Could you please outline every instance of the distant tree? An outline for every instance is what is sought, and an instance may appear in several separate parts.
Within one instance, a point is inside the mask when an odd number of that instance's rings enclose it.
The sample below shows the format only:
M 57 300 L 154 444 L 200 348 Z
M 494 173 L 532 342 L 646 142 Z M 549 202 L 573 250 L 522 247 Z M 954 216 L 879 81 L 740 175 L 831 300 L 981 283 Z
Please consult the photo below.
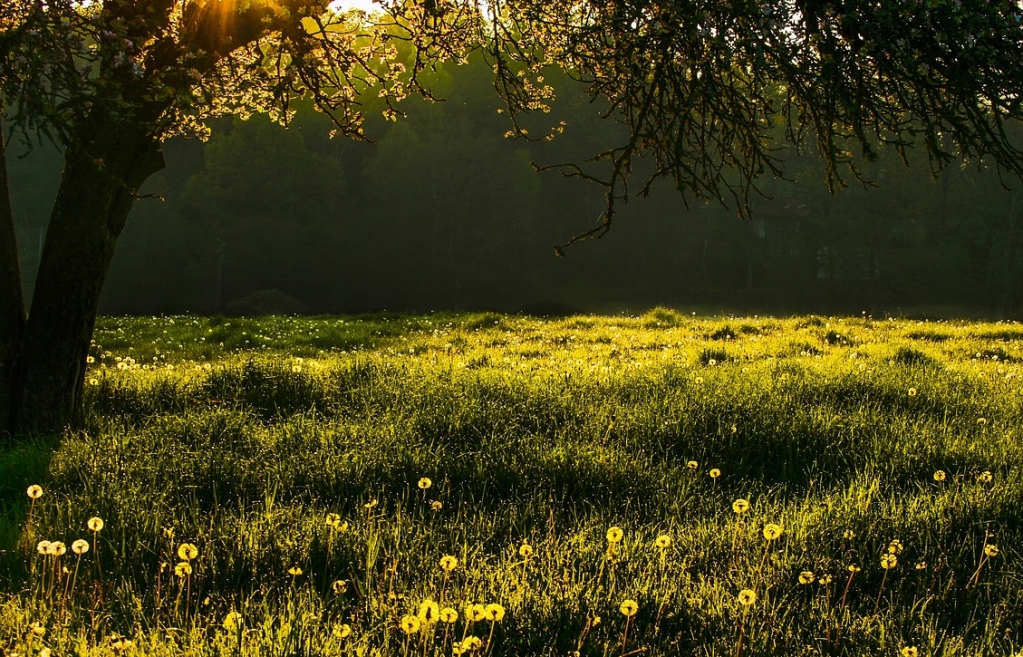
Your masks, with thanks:
M 930 0 L 926 1 L 821 0 L 615 0 L 522 0 L 486 3 L 452 0 L 384 2 L 387 18 L 376 26 L 328 12 L 325 0 L 6 0 L 0 7 L 0 102 L 10 123 L 27 134 L 44 133 L 64 147 L 65 166 L 50 221 L 30 311 L 25 313 L 7 190 L 0 197 L 0 428 L 43 432 L 80 424 L 85 361 L 99 298 L 115 244 L 142 183 L 163 166 L 160 144 L 170 135 L 202 131 L 204 118 L 266 110 L 284 122 L 292 98 L 305 95 L 334 117 L 341 133 L 359 135 L 359 91 L 377 87 L 388 102 L 418 89 L 416 76 L 438 59 L 482 48 L 487 54 L 519 135 L 525 135 L 519 111 L 542 109 L 549 94 L 543 73 L 553 64 L 590 83 L 590 94 L 607 98 L 610 114 L 627 126 L 625 139 L 599 156 L 596 168 L 569 162 L 561 170 L 605 185 L 607 208 L 599 225 L 578 238 L 603 235 L 636 172 L 642 194 L 658 179 L 668 179 L 689 198 L 732 199 L 743 209 L 758 177 L 784 173 L 766 135 L 783 123 L 789 141 L 814 144 L 834 185 L 842 165 L 854 167 L 853 150 L 868 160 L 876 156 L 875 144 L 889 145 L 904 155 L 910 143 L 922 143 L 936 168 L 957 157 L 990 157 L 1015 174 L 1023 173 L 1023 154 L 1005 128 L 1021 116 L 1020 91 L 1023 87 L 1023 31 L 1018 4 L 1010 0 Z M 415 52 L 410 70 L 400 65 L 396 40 Z M 655 162 L 648 174 L 634 165 L 645 154 Z

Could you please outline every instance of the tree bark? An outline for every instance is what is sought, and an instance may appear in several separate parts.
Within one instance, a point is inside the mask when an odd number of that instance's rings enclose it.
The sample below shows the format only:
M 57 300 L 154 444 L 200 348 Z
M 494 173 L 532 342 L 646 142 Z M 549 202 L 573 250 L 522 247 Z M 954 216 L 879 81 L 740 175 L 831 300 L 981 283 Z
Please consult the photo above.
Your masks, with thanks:
M 143 122 L 116 121 L 98 111 L 65 152 L 65 166 L 47 232 L 33 298 L 15 369 L 14 424 L 18 432 L 35 433 L 81 428 L 83 420 L 83 393 L 85 366 L 96 317 L 101 290 L 113 256 L 115 244 L 142 183 L 165 165 L 158 140 L 145 133 Z
M 5 151 L 6 147 L 2 126 L 0 126 L 0 436 L 14 429 L 12 411 L 14 364 L 26 319 L 16 235 L 9 193 Z

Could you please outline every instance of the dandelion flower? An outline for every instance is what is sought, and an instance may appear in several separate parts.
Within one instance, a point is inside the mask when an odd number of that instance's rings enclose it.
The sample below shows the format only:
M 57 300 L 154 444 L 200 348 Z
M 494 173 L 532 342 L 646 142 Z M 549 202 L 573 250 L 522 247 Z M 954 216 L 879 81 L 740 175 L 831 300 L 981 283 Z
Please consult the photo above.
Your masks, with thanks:
M 184 543 L 179 546 L 177 553 L 180 559 L 186 561 L 190 561 L 196 558 L 198 554 L 198 549 L 194 544 L 188 543 Z
M 97 517 L 91 517 L 87 522 L 87 526 L 89 530 L 93 532 L 97 532 L 101 531 L 104 527 L 104 522 L 101 518 Z
M 531 546 L 527 543 L 523 543 L 519 548 L 518 552 L 520 556 L 524 558 L 528 558 L 532 556 L 533 550 Z
M 627 599 L 621 603 L 619 610 L 623 615 L 627 617 L 631 617 L 635 615 L 638 611 L 638 604 L 635 600 Z
M 43 488 L 39 485 L 30 485 L 26 491 L 29 498 L 33 499 L 37 499 L 42 496 L 43 492 Z
M 999 553 L 999 549 L 996 545 L 990 544 L 985 546 L 984 551 L 985 555 L 989 557 L 996 557 Z
M 617 526 L 613 526 L 608 529 L 606 536 L 607 541 L 612 544 L 617 543 L 621 541 L 623 537 L 623 530 Z
M 417 616 L 423 625 L 431 625 L 436 623 L 438 619 L 440 610 L 439 605 L 429 598 L 421 603 Z
M 330 527 L 335 529 L 339 527 L 341 520 L 340 515 L 336 513 L 328 513 L 325 518 L 325 524 Z
M 346 592 L 348 585 L 345 580 L 337 580 L 332 583 L 332 590 L 336 595 L 340 595 Z
M 738 597 L 738 602 L 744 606 L 748 606 L 752 605 L 757 601 L 757 597 L 754 591 L 750 589 L 744 589 L 739 592 Z
M 189 562 L 183 561 L 177 564 L 175 568 L 175 575 L 180 578 L 184 578 L 192 573 L 192 568 Z
M 908 391 L 908 397 L 912 397 L 916 396 L 918 390 L 914 387 L 910 387 Z
M 484 605 L 480 604 L 471 604 L 471 603 L 465 606 L 465 615 L 467 619 L 473 622 L 478 622 L 484 620 L 486 617 L 486 611 Z
M 303 574 L 303 569 L 297 566 L 294 566 L 288 569 L 289 574 L 295 577 L 299 576 Z
M 908 646 L 902 648 L 900 652 L 900 657 L 918 657 L 918 650 L 916 647 Z
M 990 483 L 993 479 L 993 474 L 989 471 L 984 471 L 977 476 L 977 481 L 984 483 Z
M 456 622 L 458 618 L 458 612 L 454 609 L 450 607 L 446 607 L 439 611 L 438 617 L 441 622 L 451 624 Z
M 51 550 L 50 549 L 51 542 L 47 540 L 42 540 L 37 543 L 37 553 L 45 555 Z
M 669 547 L 671 543 L 671 537 L 666 534 L 657 537 L 655 541 L 655 546 L 663 550 Z
M 721 471 L 717 468 L 714 468 L 709 471 L 709 475 L 712 479 L 716 479 L 717 478 L 721 475 Z
M 443 507 L 443 503 L 439 501 L 433 500 L 435 501 L 431 501 L 430 505 L 432 510 L 436 512 L 436 511 L 440 511 Z
M 225 617 L 223 623 L 223 628 L 229 632 L 236 633 L 239 629 L 242 621 L 242 617 L 240 613 L 236 611 L 230 611 Z
M 936 470 L 933 475 L 933 477 L 936 482 L 941 482 L 946 479 L 946 475 L 945 471 L 941 470 Z
M 72 543 L 71 548 L 75 554 L 80 556 L 88 551 L 90 546 L 87 540 L 81 539 L 77 539 Z
M 895 554 L 891 553 L 883 554 L 880 560 L 881 566 L 886 570 L 896 567 L 897 563 L 897 558 Z
M 815 580 L 815 574 L 811 571 L 802 571 L 799 576 L 799 583 L 805 585 L 812 584 Z
M 738 514 L 741 514 L 747 511 L 750 507 L 749 501 L 743 498 L 739 498 L 734 501 L 732 505 L 733 511 Z
M 422 477 L 418 482 L 418 487 L 422 490 L 426 490 L 430 488 L 432 484 L 432 480 L 426 477 Z
M 699 466 L 698 462 L 694 460 L 691 460 L 687 462 L 687 468 L 691 470 L 697 470 Z
M 780 537 L 783 532 L 783 527 L 775 523 L 769 523 L 764 526 L 763 533 L 764 537 L 768 540 L 774 540 Z
M 493 622 L 499 622 L 504 618 L 505 610 L 503 606 L 497 603 L 490 603 L 485 606 L 484 610 L 486 619 Z
M 402 618 L 399 628 L 407 634 L 413 634 L 419 631 L 421 626 L 419 619 L 415 616 L 411 615 L 407 615 Z
M 445 571 L 449 572 L 453 570 L 457 567 L 458 563 L 458 559 L 452 555 L 445 555 L 440 559 L 439 564 L 440 568 Z

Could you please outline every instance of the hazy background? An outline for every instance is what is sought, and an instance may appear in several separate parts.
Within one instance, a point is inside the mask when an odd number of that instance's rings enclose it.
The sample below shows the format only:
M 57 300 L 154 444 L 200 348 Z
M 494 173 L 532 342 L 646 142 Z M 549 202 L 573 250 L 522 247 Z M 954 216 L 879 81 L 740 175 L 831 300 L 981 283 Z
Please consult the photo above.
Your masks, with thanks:
M 432 86 L 447 102 L 406 101 L 409 119 L 386 122 L 372 99 L 367 100 L 369 144 L 329 138 L 330 121 L 308 108 L 300 109 L 289 131 L 259 117 L 218 121 L 209 142 L 173 140 L 166 144 L 167 167 L 144 190 L 166 200 L 139 200 L 121 237 L 100 308 L 107 314 L 310 312 L 467 309 L 546 312 L 641 310 L 658 304 L 698 310 L 782 314 L 792 312 L 958 315 L 995 318 L 1023 318 L 1023 258 L 1018 230 L 1023 194 L 1004 189 L 997 173 L 974 165 L 948 170 L 935 180 L 921 157 L 907 170 L 891 153 L 864 168 L 878 186 L 869 190 L 857 184 L 830 196 L 815 156 L 781 150 L 791 182 L 767 181 L 762 188 L 772 199 L 755 198 L 752 221 L 718 205 L 687 207 L 667 181 L 645 199 L 630 199 L 606 238 L 572 246 L 564 258 L 554 258 L 552 247 L 595 225 L 603 208 L 603 190 L 587 182 L 534 171 L 530 165 L 580 160 L 618 142 L 621 127 L 599 119 L 600 107 L 590 103 L 578 85 L 553 73 L 548 81 L 559 91 L 553 114 L 529 118 L 531 134 L 541 134 L 565 119 L 568 130 L 549 143 L 504 139 L 509 124 L 491 86 L 491 72 L 483 61 L 431 73 Z M 29 295 L 61 164 L 60 153 L 50 146 L 29 151 L 15 141 L 7 153 L 26 286 Z

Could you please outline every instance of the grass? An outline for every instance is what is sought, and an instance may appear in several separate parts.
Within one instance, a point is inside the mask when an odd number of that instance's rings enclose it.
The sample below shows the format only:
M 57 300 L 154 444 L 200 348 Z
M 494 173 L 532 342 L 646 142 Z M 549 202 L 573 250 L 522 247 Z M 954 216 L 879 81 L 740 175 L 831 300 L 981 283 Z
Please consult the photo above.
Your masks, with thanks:
M 1023 327 L 1013 324 L 883 321 L 866 318 L 697 318 L 660 308 L 640 317 L 580 317 L 546 320 L 492 314 L 241 319 L 179 317 L 101 320 L 87 377 L 87 431 L 60 441 L 21 441 L 0 451 L 0 655 L 38 655 L 576 655 L 1011 655 L 1023 648 L 1021 374 Z M 39 540 L 89 543 L 86 553 L 38 554 Z M 183 543 L 197 546 L 198 556 L 185 560 L 177 551 Z M 46 491 L 34 502 L 25 493 L 35 483 Z M 764 537 L 769 522 L 783 528 L 778 538 Z M 458 560 L 451 571 L 439 566 L 446 555 Z M 105 523 L 97 533 L 86 525 L 95 516 Z

